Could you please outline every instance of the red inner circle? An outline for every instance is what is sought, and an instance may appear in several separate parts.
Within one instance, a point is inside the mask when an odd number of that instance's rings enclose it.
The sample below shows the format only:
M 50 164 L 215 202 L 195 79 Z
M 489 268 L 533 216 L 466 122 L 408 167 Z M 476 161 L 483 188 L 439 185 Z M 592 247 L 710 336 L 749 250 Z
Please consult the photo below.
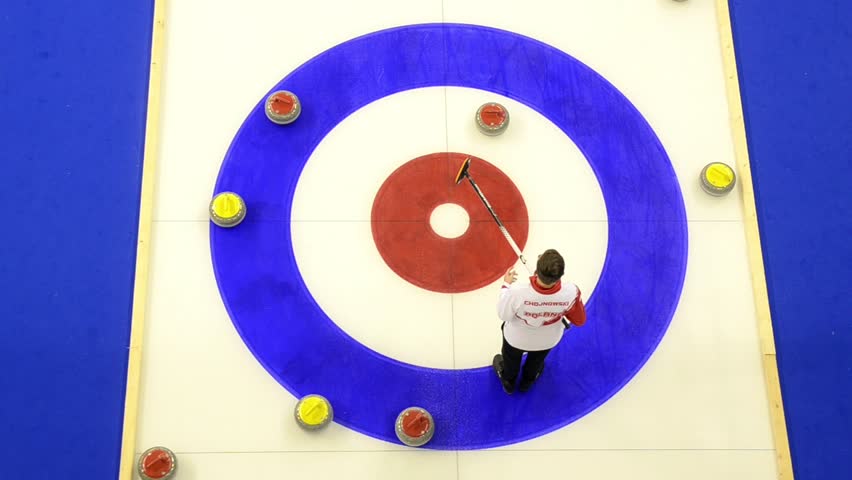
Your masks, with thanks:
M 519 247 L 523 249 L 528 237 L 528 216 L 524 200 L 514 183 L 498 168 L 484 160 L 464 154 L 441 152 L 419 157 L 406 163 L 391 174 L 380 188 L 374 200 L 371 218 L 373 238 L 379 252 L 386 264 L 403 279 L 424 289 L 444 293 L 460 293 L 481 288 L 497 280 L 516 263 L 517 257 L 469 181 L 465 178 L 457 185 L 454 180 L 465 158 L 471 157 L 470 174 Z M 461 237 L 450 239 L 439 236 L 431 227 L 430 216 L 435 207 L 447 203 L 454 203 L 465 209 L 469 216 L 469 227 Z
M 165 451 L 157 449 L 152 451 L 143 459 L 142 466 L 143 471 L 148 477 L 155 478 L 162 478 L 171 471 L 173 465 L 170 455 Z
M 507 116 L 505 110 L 500 107 L 496 105 L 488 105 L 482 109 L 480 115 L 484 123 L 490 126 L 498 126 L 504 123 Z
M 423 436 L 426 433 L 430 426 L 430 422 L 427 416 L 419 411 L 411 411 L 405 415 L 403 419 L 402 426 L 403 433 L 409 437 L 415 438 Z
M 271 111 L 278 115 L 287 115 L 293 112 L 295 108 L 295 100 L 291 95 L 284 93 L 277 93 L 272 96 L 269 103 Z

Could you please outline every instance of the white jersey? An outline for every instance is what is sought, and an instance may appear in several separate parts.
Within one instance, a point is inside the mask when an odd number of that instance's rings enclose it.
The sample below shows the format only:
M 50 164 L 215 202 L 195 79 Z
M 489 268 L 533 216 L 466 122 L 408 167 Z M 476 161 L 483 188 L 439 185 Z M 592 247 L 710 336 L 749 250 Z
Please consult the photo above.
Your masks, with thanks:
M 528 282 L 519 281 L 510 286 L 505 284 L 501 289 L 498 302 L 498 315 L 504 323 L 503 333 L 506 340 L 511 346 L 524 351 L 539 351 L 551 349 L 557 345 L 562 337 L 565 327 L 562 321 L 563 316 L 567 317 L 573 325 L 582 326 L 585 322 L 585 312 L 578 287 L 570 282 L 558 282 L 549 289 L 545 289 L 536 283 L 536 279 L 533 275 Z

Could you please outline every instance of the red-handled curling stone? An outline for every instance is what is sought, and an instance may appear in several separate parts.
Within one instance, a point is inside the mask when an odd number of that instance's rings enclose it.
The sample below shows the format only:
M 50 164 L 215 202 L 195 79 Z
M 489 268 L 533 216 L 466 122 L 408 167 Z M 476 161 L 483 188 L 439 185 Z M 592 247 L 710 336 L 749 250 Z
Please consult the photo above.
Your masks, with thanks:
M 482 133 L 491 136 L 501 135 L 507 128 L 509 123 L 509 114 L 505 107 L 498 103 L 491 102 L 481 105 L 476 113 L 476 122 L 479 129 Z
M 301 112 L 301 104 L 297 96 L 291 92 L 282 90 L 274 92 L 267 98 L 266 103 L 265 111 L 268 118 L 275 123 L 283 125 L 291 123 L 296 120 Z
M 177 461 L 173 452 L 165 447 L 153 447 L 144 452 L 139 459 L 137 467 L 139 475 L 143 480 L 165 480 L 173 477 L 177 466 Z
M 434 419 L 426 410 L 419 407 L 410 407 L 399 414 L 396 421 L 396 433 L 401 442 L 408 446 L 417 447 L 421 446 L 429 442 L 434 434 L 435 428 Z

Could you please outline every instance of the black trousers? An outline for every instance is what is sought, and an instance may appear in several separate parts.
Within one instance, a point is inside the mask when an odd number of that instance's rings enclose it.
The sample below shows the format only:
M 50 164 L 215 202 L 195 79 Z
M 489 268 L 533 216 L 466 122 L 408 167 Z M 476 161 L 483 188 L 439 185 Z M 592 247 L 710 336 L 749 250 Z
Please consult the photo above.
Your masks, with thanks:
M 506 381 L 514 385 L 519 373 L 521 374 L 521 384 L 530 384 L 534 382 L 536 378 L 543 368 L 545 359 L 551 350 L 525 352 L 510 345 L 503 336 L 502 352 L 503 364 L 502 378 Z M 523 353 L 527 353 L 526 361 L 523 365 L 523 371 L 521 372 Z

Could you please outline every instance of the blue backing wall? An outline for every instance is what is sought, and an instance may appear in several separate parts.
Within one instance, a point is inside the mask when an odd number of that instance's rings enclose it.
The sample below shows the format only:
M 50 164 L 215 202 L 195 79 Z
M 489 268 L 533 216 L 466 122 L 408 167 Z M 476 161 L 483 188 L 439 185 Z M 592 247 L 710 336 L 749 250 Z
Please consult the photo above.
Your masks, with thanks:
M 841 0 L 806 2 L 794 0 L 734 0 L 731 5 L 734 34 L 762 243 L 775 335 L 780 377 L 796 478 L 801 480 L 852 479 L 852 245 L 852 83 L 852 2 Z
M 0 200 L 2 214 L 0 266 L 0 458 L 4 478 L 62 478 L 75 468 L 86 468 L 86 479 L 114 479 L 118 466 L 132 293 L 153 1 L 80 0 L 76 2 L 6 2 L 0 9 Z M 770 296 L 791 445 L 797 479 L 852 478 L 852 295 L 852 193 L 852 3 L 841 1 L 733 0 L 731 5 Z
M 134 269 L 148 77 L 153 1 L 5 1 L 0 8 L 0 214 L 0 296 L 0 479 L 80 478 L 105 479 L 116 478 L 120 448 Z

